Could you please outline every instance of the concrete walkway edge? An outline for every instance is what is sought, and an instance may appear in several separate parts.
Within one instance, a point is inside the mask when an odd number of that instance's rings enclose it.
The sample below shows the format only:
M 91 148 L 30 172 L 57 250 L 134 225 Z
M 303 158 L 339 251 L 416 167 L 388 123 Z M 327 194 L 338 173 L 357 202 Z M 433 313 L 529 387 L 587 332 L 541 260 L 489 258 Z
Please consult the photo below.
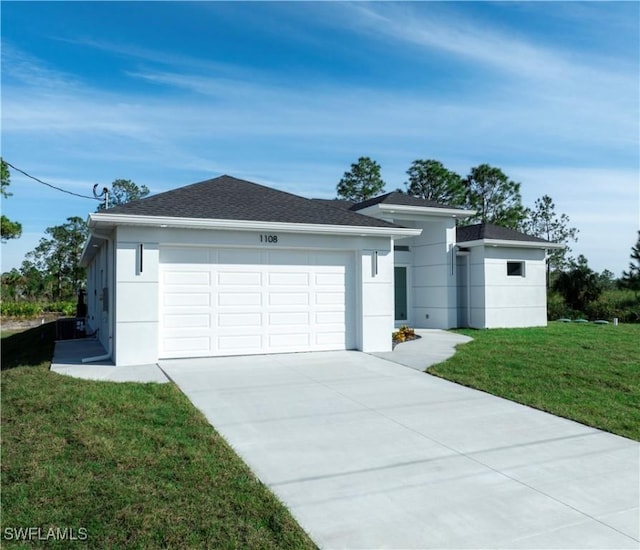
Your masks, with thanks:
M 56 341 L 50 370 L 56 373 L 82 379 L 118 382 L 159 383 L 168 383 L 168 379 L 157 364 L 126 366 L 116 366 L 109 360 L 87 363 L 82 363 L 83 358 L 103 356 L 106 352 L 103 347 L 96 338 L 86 338 L 85 339 L 67 340 Z
M 453 356 L 456 351 L 456 346 L 472 341 L 472 337 L 437 329 L 415 329 L 416 334 L 421 338 L 399 344 L 390 352 L 371 353 L 371 355 L 409 367 L 424 372 L 429 367 L 444 361 Z

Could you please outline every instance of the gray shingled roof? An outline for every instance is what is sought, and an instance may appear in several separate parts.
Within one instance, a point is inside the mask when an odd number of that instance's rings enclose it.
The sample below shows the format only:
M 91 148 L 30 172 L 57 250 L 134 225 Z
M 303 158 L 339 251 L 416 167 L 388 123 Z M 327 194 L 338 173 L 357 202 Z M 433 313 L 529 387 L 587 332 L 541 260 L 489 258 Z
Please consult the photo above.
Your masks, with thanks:
M 229 176 L 224 175 L 219 177 L 179 188 L 105 210 L 102 213 L 204 219 L 244 220 L 274 222 L 396 228 L 402 226 L 332 206 L 323 203 Z
M 510 229 L 487 223 L 467 226 L 458 226 L 456 229 L 456 238 L 458 243 L 460 243 L 486 239 L 491 240 L 524 241 L 528 242 L 549 243 L 547 240 L 525 234 L 516 230 Z
M 337 208 L 344 210 L 351 210 L 356 203 L 347 200 L 337 199 L 326 199 L 312 198 L 311 200 L 318 203 Z
M 378 204 L 413 206 L 435 208 L 453 208 L 453 207 L 410 195 L 405 194 L 398 191 L 394 191 L 374 198 L 363 201 L 354 205 L 350 210 L 355 211 Z

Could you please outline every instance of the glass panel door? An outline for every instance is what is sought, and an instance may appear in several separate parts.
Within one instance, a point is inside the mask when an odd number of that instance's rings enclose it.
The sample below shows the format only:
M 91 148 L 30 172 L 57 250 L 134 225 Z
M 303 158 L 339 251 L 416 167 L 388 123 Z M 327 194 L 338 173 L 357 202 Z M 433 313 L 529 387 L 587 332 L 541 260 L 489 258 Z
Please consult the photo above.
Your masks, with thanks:
M 407 267 L 400 267 L 396 266 L 394 269 L 394 278 L 395 314 L 395 321 L 406 321 L 408 318 L 407 312 L 408 308 L 407 299 Z

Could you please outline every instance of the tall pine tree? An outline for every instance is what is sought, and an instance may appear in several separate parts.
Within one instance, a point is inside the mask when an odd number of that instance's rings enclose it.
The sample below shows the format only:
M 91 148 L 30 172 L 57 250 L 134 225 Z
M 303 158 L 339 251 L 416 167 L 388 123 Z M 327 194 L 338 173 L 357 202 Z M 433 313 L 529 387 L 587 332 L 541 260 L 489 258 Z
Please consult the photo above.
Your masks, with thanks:
M 337 198 L 358 202 L 377 196 L 383 192 L 385 184 L 381 176 L 381 168 L 379 164 L 368 157 L 360 157 L 357 162 L 352 164 L 350 170 L 345 173 L 337 185 Z
M 407 172 L 409 178 L 406 184 L 407 194 L 453 207 L 459 207 L 464 205 L 465 193 L 462 178 L 456 173 L 447 169 L 441 162 L 434 160 L 414 160 Z
M 517 230 L 521 229 L 527 213 L 523 205 L 520 190 L 520 184 L 510 179 L 498 168 L 483 164 L 471 169 L 470 173 L 464 181 L 466 200 L 466 208 L 478 212 L 475 216 L 468 219 L 465 223 L 490 223 Z
M 560 271 L 570 266 L 571 260 L 568 254 L 572 251 L 567 243 L 577 241 L 578 229 L 571 227 L 569 218 L 565 213 L 558 215 L 555 211 L 555 206 L 550 196 L 545 195 L 535 201 L 535 207 L 531 210 L 527 210 L 527 217 L 523 225 L 524 232 L 533 236 L 546 239 L 551 242 L 565 245 L 564 249 L 555 249 L 549 250 L 549 256 L 547 264 L 547 283 L 549 284 L 551 272 Z

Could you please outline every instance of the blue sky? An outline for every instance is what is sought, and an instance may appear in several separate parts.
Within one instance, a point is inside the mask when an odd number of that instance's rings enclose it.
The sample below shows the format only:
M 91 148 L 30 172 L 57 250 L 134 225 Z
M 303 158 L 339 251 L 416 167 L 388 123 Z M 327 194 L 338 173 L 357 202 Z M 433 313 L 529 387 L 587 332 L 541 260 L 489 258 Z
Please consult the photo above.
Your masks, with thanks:
M 42 180 L 88 195 L 94 183 L 105 186 L 117 178 L 131 179 L 156 193 L 226 173 L 308 197 L 333 197 L 338 179 L 360 155 L 378 160 L 389 191 L 405 185 L 407 168 L 414 159 L 435 159 L 464 176 L 481 162 L 497 166 L 522 185 L 523 202 L 528 206 L 547 193 L 580 231 L 574 254 L 583 253 L 595 270 L 609 269 L 618 275 L 625 268 L 640 225 L 639 132 L 640 3 L 632 2 L 437 3 L 157 2 L 6 2 L 2 2 L 2 157 Z M 60 224 L 70 215 L 86 216 L 96 208 L 94 202 L 59 193 L 12 172 L 11 197 L 1 203 L 4 214 L 23 223 L 23 238 L 1 245 L 3 271 L 19 266 L 25 253 L 34 248 L 47 227 Z

